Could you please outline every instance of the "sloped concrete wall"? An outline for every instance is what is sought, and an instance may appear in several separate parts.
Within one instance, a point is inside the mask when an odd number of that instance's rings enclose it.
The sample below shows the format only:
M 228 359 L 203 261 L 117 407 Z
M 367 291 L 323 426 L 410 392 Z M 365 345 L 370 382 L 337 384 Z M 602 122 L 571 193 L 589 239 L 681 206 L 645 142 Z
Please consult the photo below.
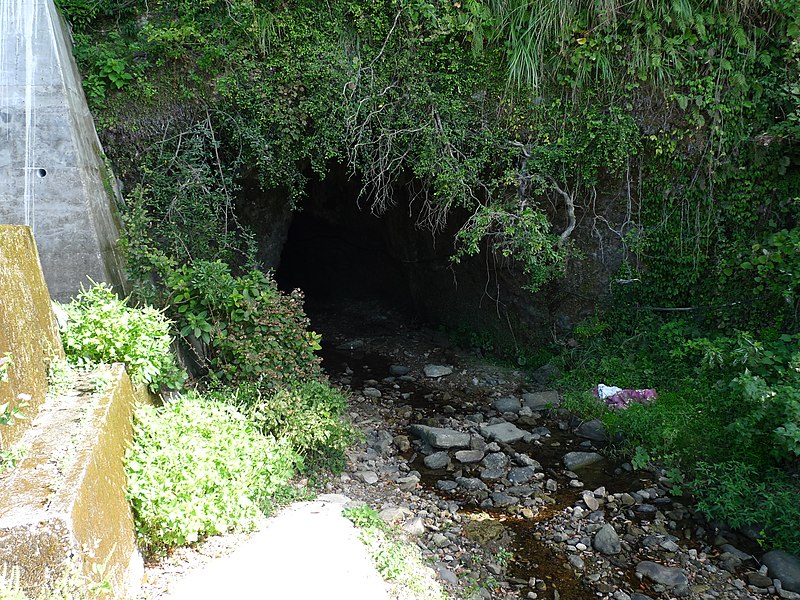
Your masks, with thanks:
M 104 157 L 82 89 L 67 29 L 51 0 L 0 0 L 0 223 L 29 225 L 33 229 L 50 293 L 63 302 L 76 294 L 87 280 L 107 281 L 119 288 L 125 284 L 121 261 L 116 247 L 119 231 L 117 218 L 115 181 L 106 166 Z
M 47 286 L 43 277 L 36 246 L 29 227 L 0 225 L 0 357 L 9 352 L 12 356 L 13 364 L 8 371 L 8 381 L 0 384 L 0 406 L 8 401 L 12 407 L 18 405 L 21 398 L 27 399 L 28 405 L 24 410 L 25 415 L 33 419 L 44 400 L 47 390 L 47 368 L 49 360 L 63 358 L 64 353 L 53 312 Z M 11 426 L 0 427 L 0 449 L 6 449 L 15 443 L 22 435 L 30 421 L 20 421 Z
M 112 585 L 112 598 L 131 598 L 136 596 L 141 585 L 143 565 L 135 543 L 133 517 L 125 495 L 126 479 L 123 467 L 123 456 L 132 434 L 132 407 L 147 396 L 146 388 L 133 388 L 122 364 L 112 367 L 111 384 L 107 390 L 97 391 L 86 375 L 71 391 L 57 397 L 49 398 L 21 440 L 26 450 L 24 458 L 11 472 L 0 477 L 0 563 L 20 568 L 20 583 L 29 598 L 36 598 L 44 589 L 53 586 L 66 572 L 99 584 L 105 581 Z

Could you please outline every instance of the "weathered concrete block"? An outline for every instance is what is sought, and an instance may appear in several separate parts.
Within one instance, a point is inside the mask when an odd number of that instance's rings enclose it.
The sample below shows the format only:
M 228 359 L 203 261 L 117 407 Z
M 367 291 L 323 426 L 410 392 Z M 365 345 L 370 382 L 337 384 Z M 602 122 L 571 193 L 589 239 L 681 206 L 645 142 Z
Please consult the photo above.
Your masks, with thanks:
M 13 364 L 8 371 L 8 381 L 0 384 L 0 405 L 8 402 L 12 407 L 18 405 L 24 397 L 28 404 L 23 413 L 32 418 L 36 415 L 40 405 L 44 402 L 47 390 L 47 366 L 49 360 L 63 358 L 64 354 L 47 287 L 43 277 L 36 246 L 29 227 L 0 225 L 0 322 L 0 357 L 9 352 L 13 356 Z M 5 426 L 0 429 L 0 449 L 7 449 L 20 439 L 29 422 L 20 421 L 11 426 Z
M 133 388 L 122 364 L 111 368 L 112 384 L 107 391 L 97 393 L 89 381 L 79 381 L 74 391 L 47 400 L 20 442 L 28 449 L 18 466 L 0 479 L 0 562 L 20 567 L 22 587 L 30 597 L 36 597 L 44 585 L 51 584 L 68 569 L 75 569 L 94 582 L 104 579 L 111 583 L 115 598 L 134 596 L 141 583 L 142 564 L 135 543 L 132 514 L 125 496 L 126 479 L 123 467 L 124 452 L 132 434 L 132 410 L 137 399 L 146 399 L 146 390 Z M 99 574 L 95 566 L 103 567 Z

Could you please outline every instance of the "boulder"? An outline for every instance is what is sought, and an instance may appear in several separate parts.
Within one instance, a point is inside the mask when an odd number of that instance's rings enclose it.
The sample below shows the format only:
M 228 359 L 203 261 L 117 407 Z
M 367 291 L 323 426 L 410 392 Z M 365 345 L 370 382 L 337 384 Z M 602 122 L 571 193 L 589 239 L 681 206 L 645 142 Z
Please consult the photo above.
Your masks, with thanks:
M 409 431 L 418 438 L 426 442 L 432 447 L 444 449 L 457 448 L 470 448 L 470 434 L 449 429 L 432 427 L 420 424 L 415 424 L 410 426 Z
M 574 451 L 566 454 L 563 458 L 563 462 L 566 469 L 572 470 L 581 468 L 603 460 L 603 458 L 600 454 L 593 452 L 580 452 Z
M 424 366 L 423 371 L 426 377 L 431 378 L 438 378 L 452 374 L 454 368 L 447 366 L 429 364 Z
M 495 410 L 500 413 L 519 413 L 522 407 L 520 400 L 513 397 L 503 397 L 495 400 L 493 405 Z
M 663 585 L 669 588 L 688 585 L 688 578 L 682 569 L 666 567 L 657 563 L 650 561 L 643 561 L 636 565 L 636 572 L 659 584 Z
M 581 423 L 576 430 L 576 434 L 579 436 L 589 440 L 603 442 L 608 440 L 607 434 L 603 423 L 598 418 Z
M 521 440 L 530 434 L 529 433 L 516 427 L 513 423 L 503 422 L 491 425 L 480 425 L 480 434 L 491 440 L 503 443 L 510 444 Z
M 613 526 L 609 524 L 606 524 L 597 531 L 593 540 L 593 548 L 600 553 L 608 555 L 618 554 L 621 550 L 621 545 L 619 537 Z
M 548 391 L 523 394 L 522 399 L 523 404 L 534 411 L 540 411 L 551 407 L 556 408 L 560 405 L 561 401 L 557 391 Z
M 426 467 L 433 470 L 445 469 L 450 463 L 450 458 L 448 452 L 444 451 L 440 451 L 432 454 L 425 457 L 423 461 Z
M 765 554 L 762 558 L 762 563 L 768 567 L 768 571 L 770 576 L 781 581 L 783 589 L 798 593 L 800 593 L 800 558 L 782 550 L 773 550 Z

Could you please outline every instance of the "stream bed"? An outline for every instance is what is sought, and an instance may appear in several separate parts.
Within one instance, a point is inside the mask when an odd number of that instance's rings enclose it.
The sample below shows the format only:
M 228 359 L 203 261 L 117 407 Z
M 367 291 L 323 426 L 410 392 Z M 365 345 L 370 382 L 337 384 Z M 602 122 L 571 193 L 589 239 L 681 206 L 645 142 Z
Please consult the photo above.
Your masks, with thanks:
M 375 507 L 410 535 L 433 563 L 455 597 L 642 600 L 661 598 L 791 598 L 791 593 L 777 589 L 759 562 L 757 544 L 719 524 L 707 524 L 692 508 L 690 499 L 670 495 L 671 485 L 659 471 L 635 470 L 625 461 L 614 459 L 598 423 L 584 423 L 559 407 L 560 399 L 545 381 L 533 379 L 521 371 L 489 362 L 470 351 L 453 346 L 440 334 L 373 310 L 369 319 L 357 318 L 348 329 L 346 315 L 339 313 L 314 324 L 324 334 L 323 366 L 333 382 L 352 394 L 351 416 L 366 438 L 362 447 L 351 453 L 348 470 L 337 484 L 340 490 Z

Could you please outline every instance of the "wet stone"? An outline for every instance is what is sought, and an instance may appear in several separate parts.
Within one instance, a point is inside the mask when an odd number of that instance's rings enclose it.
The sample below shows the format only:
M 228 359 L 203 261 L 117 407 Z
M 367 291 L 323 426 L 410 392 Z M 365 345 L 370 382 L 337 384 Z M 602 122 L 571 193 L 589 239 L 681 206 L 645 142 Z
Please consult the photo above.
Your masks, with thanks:
M 529 482 L 534 476 L 537 470 L 533 467 L 516 467 L 511 469 L 507 476 L 509 482 L 515 485 L 523 484 Z
M 480 462 L 484 458 L 485 454 L 482 450 L 460 450 L 455 453 L 455 459 L 459 462 L 463 464 L 468 464 Z
M 409 429 L 411 433 L 420 439 L 434 447 L 443 449 L 458 448 L 468 448 L 470 444 L 470 434 L 449 429 L 432 427 L 420 424 L 413 424 Z
M 568 452 L 563 458 L 563 463 L 566 468 L 570 470 L 587 466 L 603 460 L 603 458 L 600 454 L 593 452 Z
M 363 394 L 368 397 L 376 398 L 380 398 L 382 396 L 382 392 L 378 389 L 373 387 L 367 387 L 363 389 Z
M 519 413 L 521 408 L 521 403 L 517 398 L 511 397 L 503 397 L 494 401 L 494 409 L 500 413 Z
M 667 567 L 651 561 L 643 561 L 636 565 L 636 572 L 655 582 L 670 588 L 688 585 L 688 579 L 685 573 L 679 568 L 675 568 Z
M 490 496 L 494 506 L 500 508 L 515 505 L 519 503 L 519 499 L 515 497 L 505 493 L 501 492 L 492 492 Z
M 599 442 L 607 441 L 607 435 L 603 423 L 598 419 L 595 419 L 581 423 L 576 430 L 576 434 L 581 437 L 594 441 L 601 441 Z
M 458 485 L 455 481 L 447 480 L 438 480 L 435 485 L 437 490 L 446 491 L 452 491 L 456 489 Z
M 450 463 L 450 458 L 448 452 L 443 451 L 441 452 L 437 452 L 425 457 L 423 461 L 426 467 L 433 470 L 445 469 Z
M 438 378 L 443 377 L 449 375 L 453 373 L 452 367 L 439 365 L 430 364 L 424 366 L 423 371 L 426 377 L 431 378 Z
M 530 434 L 529 433 L 516 427 L 513 423 L 503 422 L 491 425 L 480 425 L 480 434 L 491 440 L 507 444 L 511 444 L 521 440 Z
M 458 486 L 469 491 L 485 491 L 488 489 L 485 483 L 478 478 L 466 477 L 460 477 L 455 479 Z
M 397 377 L 401 377 L 409 374 L 410 368 L 402 365 L 391 365 L 389 368 L 389 372 L 391 376 Z

